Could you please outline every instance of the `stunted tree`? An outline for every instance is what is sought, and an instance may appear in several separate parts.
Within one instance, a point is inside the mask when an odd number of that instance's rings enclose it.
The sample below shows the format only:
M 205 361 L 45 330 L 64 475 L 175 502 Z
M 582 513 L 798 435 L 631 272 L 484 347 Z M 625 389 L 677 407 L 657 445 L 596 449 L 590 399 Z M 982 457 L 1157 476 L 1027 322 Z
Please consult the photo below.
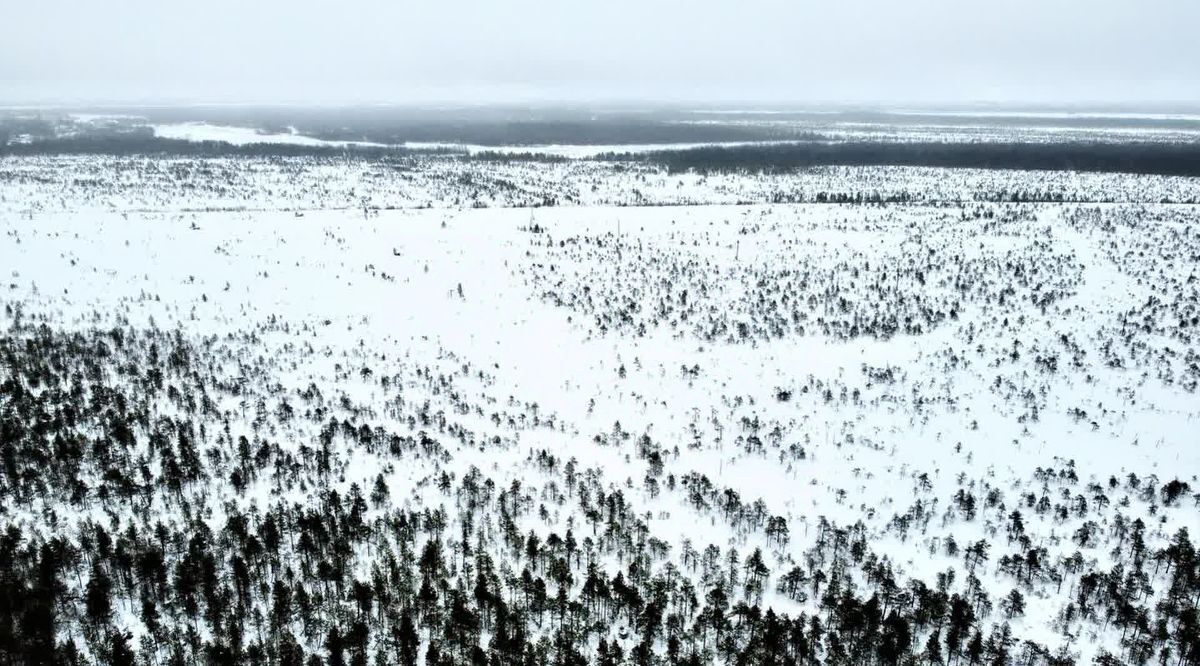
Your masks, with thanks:
M 1021 616 L 1024 614 L 1026 603 L 1024 597 L 1015 587 L 1001 602 L 1001 607 L 1009 619 Z
M 765 581 L 769 575 L 769 570 L 763 560 L 761 549 L 757 548 L 747 557 L 744 567 L 745 571 L 744 592 L 747 599 L 756 603 L 761 600 Z

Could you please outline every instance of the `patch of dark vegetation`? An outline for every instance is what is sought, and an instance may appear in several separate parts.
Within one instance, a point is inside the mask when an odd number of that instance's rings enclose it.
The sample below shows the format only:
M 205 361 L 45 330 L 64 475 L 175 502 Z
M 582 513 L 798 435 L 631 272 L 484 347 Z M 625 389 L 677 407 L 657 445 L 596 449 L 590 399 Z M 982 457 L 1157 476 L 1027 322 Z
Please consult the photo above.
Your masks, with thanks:
M 645 161 L 664 166 L 671 171 L 726 172 L 740 171 L 777 172 L 820 166 L 893 166 L 1134 173 L 1176 176 L 1200 176 L 1200 143 L 1117 143 L 1095 142 L 1033 143 L 1013 142 L 963 143 L 941 142 L 831 142 L 730 146 L 711 146 L 640 154 L 612 153 L 602 155 L 603 160 Z
M 521 152 L 482 151 L 471 155 L 471 159 L 484 162 L 507 163 L 534 163 L 555 164 L 569 162 L 571 158 L 561 155 L 525 151 Z

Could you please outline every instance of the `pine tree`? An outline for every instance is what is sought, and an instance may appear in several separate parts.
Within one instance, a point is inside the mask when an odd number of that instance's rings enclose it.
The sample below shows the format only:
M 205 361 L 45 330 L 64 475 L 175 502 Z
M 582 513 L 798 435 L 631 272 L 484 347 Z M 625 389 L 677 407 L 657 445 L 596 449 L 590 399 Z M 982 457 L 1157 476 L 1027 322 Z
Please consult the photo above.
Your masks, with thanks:
M 398 632 L 398 644 L 402 666 L 413 666 L 417 664 L 420 640 L 410 613 L 406 611 L 402 614 Z
M 344 647 L 342 636 L 336 627 L 330 627 L 326 636 L 325 646 L 328 654 L 327 661 L 328 666 L 345 666 Z
M 1001 604 L 1009 619 L 1023 615 L 1025 608 L 1025 601 L 1023 596 L 1015 587 L 1005 598 Z
M 943 658 L 940 629 L 935 629 L 928 638 L 924 649 L 924 657 L 929 664 L 943 664 Z
M 127 632 L 115 631 L 110 634 L 109 649 L 109 663 L 112 666 L 135 666 L 135 654 L 129 645 L 129 641 L 132 636 Z
M 973 634 L 967 645 L 966 652 L 969 664 L 974 665 L 981 664 L 984 652 L 984 638 L 981 630 L 976 630 Z
M 898 664 L 908 651 L 912 638 L 908 622 L 893 609 L 884 621 L 880 639 L 877 650 L 880 661 L 884 664 Z
M 110 579 L 97 560 L 93 565 L 92 572 L 86 587 L 85 598 L 85 607 L 88 620 L 95 624 L 102 625 L 107 623 L 111 615 L 111 600 L 112 584 Z

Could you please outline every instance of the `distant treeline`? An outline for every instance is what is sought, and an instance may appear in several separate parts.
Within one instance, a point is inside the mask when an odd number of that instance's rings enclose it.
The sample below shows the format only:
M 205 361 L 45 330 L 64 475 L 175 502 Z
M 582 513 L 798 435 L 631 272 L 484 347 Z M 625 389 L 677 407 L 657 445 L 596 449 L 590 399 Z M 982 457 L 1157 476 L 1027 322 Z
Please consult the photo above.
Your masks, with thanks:
M 740 171 L 783 172 L 800 168 L 826 166 L 891 166 L 1107 172 L 1200 177 L 1200 142 L 1182 143 L 1139 142 L 1135 143 L 1081 142 L 1038 143 L 1020 142 L 830 142 L 806 141 L 798 143 L 702 147 L 634 153 L 611 152 L 600 155 L 597 160 L 647 163 L 662 166 L 671 171 L 726 172 Z M 371 159 L 423 155 L 444 155 L 489 162 L 562 162 L 569 158 L 547 154 L 488 151 L 469 156 L 457 148 L 412 148 L 377 146 L 321 146 L 267 143 L 239 145 L 213 141 L 201 142 L 157 137 L 141 133 L 84 135 L 40 139 L 25 143 L 0 144 L 0 156 L 31 156 L 85 154 L 121 156 L 146 155 L 169 155 L 191 157 L 350 157 Z
M 605 154 L 605 159 L 649 162 L 662 165 L 674 172 L 693 170 L 703 172 L 758 171 L 776 172 L 808 167 L 829 166 L 898 166 L 1033 170 L 1114 172 L 1179 176 L 1200 176 L 1200 143 L 1018 143 L 965 143 L 931 142 L 916 143 L 860 142 L 828 143 L 807 143 L 734 146 L 714 146 L 636 154 Z
M 694 143 L 806 138 L 805 134 L 797 131 L 727 125 L 704 125 L 669 123 L 636 119 L 617 118 L 592 120 L 526 120 L 460 123 L 456 122 L 427 122 L 407 124 L 358 125 L 349 130 L 340 126 L 316 124 L 296 124 L 300 133 L 328 140 L 361 140 L 384 143 L 423 142 L 438 143 L 461 143 L 496 147 L 558 144 L 583 145 L 682 143 Z
M 560 154 L 542 153 L 529 151 L 521 152 L 503 152 L 490 150 L 475 153 L 470 155 L 470 159 L 479 161 L 504 163 L 511 162 L 560 163 L 570 162 L 572 158 Z

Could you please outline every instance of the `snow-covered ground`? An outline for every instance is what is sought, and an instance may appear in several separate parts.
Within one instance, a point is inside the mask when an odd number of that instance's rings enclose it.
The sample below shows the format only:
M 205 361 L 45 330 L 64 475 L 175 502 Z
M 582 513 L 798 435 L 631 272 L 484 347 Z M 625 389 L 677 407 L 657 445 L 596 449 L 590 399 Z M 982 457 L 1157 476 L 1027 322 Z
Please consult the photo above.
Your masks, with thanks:
M 500 207 L 561 206 L 681 206 L 784 202 L 903 201 L 929 204 L 1024 200 L 1113 203 L 1200 203 L 1200 181 L 1193 178 L 1069 172 L 1043 172 L 889 167 L 877 168 L 821 167 L 788 174 L 674 173 L 649 165 L 582 160 L 565 162 L 473 162 L 433 156 L 370 160 L 349 157 L 266 159 L 234 158 L 164 158 L 154 159 L 78 156 L 0 158 L 0 210 L 12 213 L 107 211 L 289 210 Z
M 157 124 L 150 126 L 156 137 L 190 141 L 211 141 L 227 143 L 232 145 L 265 144 L 283 144 L 303 146 L 325 146 L 342 147 L 350 145 L 361 146 L 383 146 L 384 144 L 354 141 L 330 141 L 302 135 L 293 128 L 287 133 L 278 133 L 266 132 L 244 127 L 212 124 L 203 122 L 189 122 L 185 123 Z
M 1012 629 L 1005 659 L 1033 664 L 1057 658 L 1089 663 L 1104 650 L 1126 663 L 1168 644 L 1118 610 L 1117 592 L 1080 590 L 1145 569 L 1147 589 L 1128 598 L 1174 630 L 1181 622 L 1154 606 L 1168 599 L 1172 578 L 1162 553 L 1181 528 L 1199 533 L 1200 329 L 1197 325 L 1200 206 L 1158 202 L 1197 196 L 1192 180 L 1126 176 L 891 169 L 825 169 L 779 176 L 669 174 L 594 164 L 481 164 L 428 159 L 403 166 L 354 161 L 13 158 L 0 162 L 0 240 L 9 349 L 35 337 L 32 322 L 62 333 L 123 329 L 187 346 L 219 381 L 207 387 L 223 416 L 210 420 L 210 481 L 159 501 L 150 515 L 118 501 L 6 503 L 0 521 L 39 534 L 74 535 L 87 519 L 121 530 L 162 520 L 186 534 L 195 529 L 179 508 L 220 532 L 237 512 L 265 513 L 282 500 L 325 511 L 324 489 L 369 491 L 381 477 L 392 498 L 367 512 L 378 539 L 354 543 L 353 578 L 368 580 L 394 542 L 383 526 L 396 512 L 445 508 L 448 545 L 466 533 L 499 570 L 550 577 L 560 546 L 526 559 L 524 536 L 574 533 L 607 580 L 621 571 L 638 590 L 668 579 L 668 608 L 698 624 L 661 630 L 648 644 L 665 655 L 670 634 L 713 663 L 721 651 L 696 613 L 729 578 L 728 599 L 845 628 L 818 577 L 851 596 L 921 616 L 926 593 L 964 600 L 983 640 Z M 242 492 L 227 481 L 239 433 L 302 457 L 331 417 L 412 437 L 427 431 L 445 450 L 395 452 L 338 436 L 333 476 L 261 474 Z M 644 631 L 640 614 L 617 605 L 578 640 L 591 660 L 602 637 L 633 652 Z M 907 204 L 772 203 L 773 193 L 912 192 Z M 463 489 L 475 468 L 498 491 L 517 487 L 512 512 L 503 498 L 471 512 Z M 598 529 L 586 498 L 601 491 L 628 504 L 629 522 Z M 910 653 L 921 654 L 934 634 L 951 651 L 949 613 L 911 625 Z M 132 593 L 111 621 L 137 638 L 151 635 Z M 304 650 L 324 654 L 327 635 L 297 617 L 286 623 Z M 1001 203 L 1004 192 L 1069 191 L 1068 203 Z M 156 131 L 178 138 L 265 139 L 207 127 Z M 549 586 L 581 600 L 588 568 L 565 554 L 574 580 Z M 476 585 L 469 568 L 451 564 L 441 597 Z M 755 548 L 769 571 L 760 592 L 746 585 Z M 755 649 L 746 615 L 729 632 L 736 650 Z M 325 394 L 322 416 L 299 416 L 310 385 Z M 421 646 L 451 641 L 421 615 Z M 874 638 L 863 646 L 817 647 L 821 662 L 842 649 L 876 655 Z M 58 634 L 94 654 L 104 648 L 66 626 Z M 292 550 L 299 585 L 325 591 Z M 529 635 L 555 636 L 561 621 L 539 616 Z M 802 594 L 784 591 L 783 576 L 795 566 L 803 571 Z M 676 587 L 680 578 L 692 585 L 699 604 L 690 614 Z M 162 394 L 149 399 L 161 415 L 186 411 Z M 85 467 L 78 477 L 97 489 L 105 484 L 102 468 Z M 513 609 L 522 607 L 520 585 L 499 575 Z M 976 563 L 963 550 L 982 540 L 991 557 Z M 1017 589 L 1025 610 L 1009 612 L 1003 600 Z M 274 408 L 282 397 L 298 409 L 291 421 Z M 497 632 L 494 619 L 479 630 L 482 649 Z M 1165 499 L 1173 479 L 1189 485 L 1180 498 Z M 519 531 L 515 549 L 503 537 L 509 517 Z M 269 613 L 269 594 L 252 593 L 250 603 Z M 265 417 L 236 394 L 264 398 Z M 150 453 L 147 474 L 164 475 L 165 465 Z M 133 455 L 151 450 L 139 425 Z M 572 206 L 526 208 L 549 198 Z M 966 655 L 969 635 L 952 648 Z

